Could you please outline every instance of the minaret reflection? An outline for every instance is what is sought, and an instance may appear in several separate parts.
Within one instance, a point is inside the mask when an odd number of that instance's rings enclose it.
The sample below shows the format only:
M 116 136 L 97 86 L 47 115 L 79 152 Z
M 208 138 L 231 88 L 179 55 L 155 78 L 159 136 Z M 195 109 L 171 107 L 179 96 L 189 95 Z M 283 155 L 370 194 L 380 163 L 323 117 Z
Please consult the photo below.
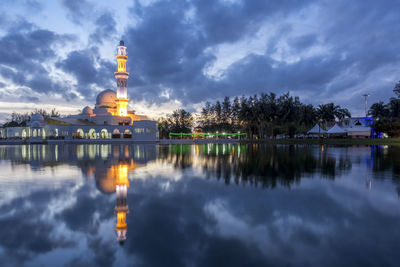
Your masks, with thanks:
M 127 191 L 129 187 L 128 172 L 129 168 L 129 164 L 121 164 L 119 165 L 113 166 L 113 170 L 115 178 L 116 190 L 116 203 L 115 212 L 117 216 L 117 221 L 115 230 L 117 234 L 117 240 L 120 242 L 121 246 L 126 239 L 127 233 L 127 227 L 126 216 L 129 210 L 127 203 Z

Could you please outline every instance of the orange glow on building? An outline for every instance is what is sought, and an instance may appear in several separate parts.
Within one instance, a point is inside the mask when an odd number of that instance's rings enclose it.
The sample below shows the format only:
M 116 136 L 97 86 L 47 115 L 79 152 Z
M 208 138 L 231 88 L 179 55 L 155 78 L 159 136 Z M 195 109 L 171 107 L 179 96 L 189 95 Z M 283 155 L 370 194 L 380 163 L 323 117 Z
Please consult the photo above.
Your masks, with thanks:
M 120 211 L 122 212 L 117 212 L 117 221 L 116 230 L 118 231 L 122 231 L 127 230 L 126 216 L 126 212 L 124 212 Z
M 115 72 L 115 77 L 117 80 L 116 100 L 117 110 L 115 115 L 123 117 L 128 117 L 128 110 L 127 106 L 129 101 L 127 94 L 127 80 L 130 74 L 126 70 L 126 65 L 128 57 L 127 53 L 126 48 L 123 41 L 120 41 L 116 57 L 117 59 L 117 72 Z

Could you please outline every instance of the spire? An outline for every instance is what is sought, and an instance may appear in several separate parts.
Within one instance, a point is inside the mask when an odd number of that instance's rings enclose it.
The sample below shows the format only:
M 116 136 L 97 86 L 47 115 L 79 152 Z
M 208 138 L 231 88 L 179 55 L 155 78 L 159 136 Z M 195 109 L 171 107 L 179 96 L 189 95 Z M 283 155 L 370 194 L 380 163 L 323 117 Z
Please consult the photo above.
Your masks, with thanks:
M 116 101 L 117 107 L 117 111 L 115 115 L 120 116 L 127 116 L 127 107 L 129 100 L 127 94 L 127 80 L 130 74 L 126 70 L 126 63 L 128 58 L 126 45 L 125 47 L 124 42 L 121 40 L 117 49 L 117 54 L 116 56 L 118 65 L 116 73 L 115 71 L 115 76 L 117 80 L 117 97 Z

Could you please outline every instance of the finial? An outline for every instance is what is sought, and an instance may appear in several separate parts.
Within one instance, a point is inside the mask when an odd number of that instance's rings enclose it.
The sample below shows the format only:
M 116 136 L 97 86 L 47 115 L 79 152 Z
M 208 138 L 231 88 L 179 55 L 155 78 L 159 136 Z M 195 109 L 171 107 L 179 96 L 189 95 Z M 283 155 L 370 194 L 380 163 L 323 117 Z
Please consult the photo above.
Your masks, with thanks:
M 119 46 L 124 46 L 124 41 L 122 40 L 120 40 L 120 42 Z

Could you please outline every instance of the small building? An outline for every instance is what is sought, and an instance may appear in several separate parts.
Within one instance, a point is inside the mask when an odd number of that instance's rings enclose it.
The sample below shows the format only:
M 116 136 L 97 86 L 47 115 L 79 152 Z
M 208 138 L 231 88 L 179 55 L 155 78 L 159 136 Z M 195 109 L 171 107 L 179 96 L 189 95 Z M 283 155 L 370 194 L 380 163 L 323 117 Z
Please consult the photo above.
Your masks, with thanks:
M 373 118 L 369 117 L 354 117 L 350 118 L 347 118 L 341 121 L 344 130 L 346 130 L 348 136 L 352 138 L 371 138 L 373 129 L 372 131 Z

